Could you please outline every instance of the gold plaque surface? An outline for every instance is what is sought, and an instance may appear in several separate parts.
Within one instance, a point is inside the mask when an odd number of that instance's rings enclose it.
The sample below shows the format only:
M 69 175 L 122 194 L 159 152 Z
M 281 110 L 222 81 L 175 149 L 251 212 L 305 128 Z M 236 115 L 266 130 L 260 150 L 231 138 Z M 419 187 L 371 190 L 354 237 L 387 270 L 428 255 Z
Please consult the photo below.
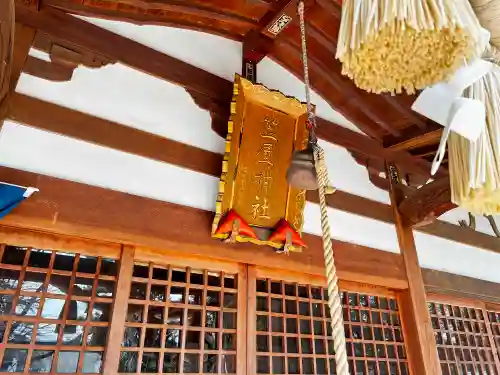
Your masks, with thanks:
M 227 236 L 214 234 L 221 219 L 230 210 L 236 211 L 246 223 L 257 230 L 258 240 L 238 237 L 237 240 L 269 245 L 278 248 L 283 244 L 272 243 L 267 240 L 271 231 L 281 219 L 285 219 L 297 232 L 301 233 L 303 222 L 303 211 L 305 204 L 305 191 L 292 188 L 286 181 L 286 174 L 294 151 L 302 150 L 307 146 L 308 132 L 306 127 L 307 113 L 307 106 L 294 98 L 287 97 L 279 92 L 270 90 L 261 85 L 255 84 L 239 76 L 235 77 L 233 98 L 226 142 L 226 149 L 212 234 L 217 238 L 226 238 Z M 301 250 L 296 247 L 292 250 Z

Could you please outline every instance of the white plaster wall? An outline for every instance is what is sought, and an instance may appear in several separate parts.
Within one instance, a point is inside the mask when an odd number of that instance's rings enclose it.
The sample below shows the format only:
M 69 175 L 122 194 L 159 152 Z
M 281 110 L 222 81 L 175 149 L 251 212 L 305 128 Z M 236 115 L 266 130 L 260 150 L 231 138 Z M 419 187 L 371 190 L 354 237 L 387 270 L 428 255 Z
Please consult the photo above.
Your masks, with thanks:
M 217 187 L 216 178 L 154 161 L 37 130 L 7 121 L 0 132 L 0 164 L 11 167 L 80 182 L 133 194 L 213 211 Z M 97 70 L 78 68 L 71 82 L 61 83 L 48 82 L 23 74 L 17 88 L 19 92 L 103 118 L 215 152 L 222 153 L 223 141 L 210 130 L 210 114 L 198 108 L 182 88 L 154 78 L 121 65 L 116 64 Z M 239 72 L 241 47 L 238 43 L 217 37 L 190 31 L 152 26 L 139 26 L 100 20 L 90 21 L 163 52 L 182 59 L 227 79 L 232 79 L 234 72 Z M 416 232 L 417 245 L 420 261 L 424 267 L 500 282 L 500 255 Z M 393 252 L 399 252 L 394 226 L 330 209 L 333 236 L 341 240 Z M 369 182 L 366 170 L 357 164 L 344 149 L 331 144 L 321 143 L 325 148 L 328 167 L 333 184 L 342 190 L 385 203 L 389 201 L 386 193 L 376 188 Z M 303 88 L 299 80 L 270 60 L 264 60 L 259 66 L 259 77 L 262 82 L 287 94 L 303 98 Z M 315 94 L 313 98 L 320 116 L 352 128 L 351 124 Z M 305 212 L 305 232 L 320 234 L 319 210 L 317 205 L 307 204 Z M 446 220 L 453 221 L 460 212 L 449 213 Z M 47 59 L 45 55 L 33 50 L 32 54 Z

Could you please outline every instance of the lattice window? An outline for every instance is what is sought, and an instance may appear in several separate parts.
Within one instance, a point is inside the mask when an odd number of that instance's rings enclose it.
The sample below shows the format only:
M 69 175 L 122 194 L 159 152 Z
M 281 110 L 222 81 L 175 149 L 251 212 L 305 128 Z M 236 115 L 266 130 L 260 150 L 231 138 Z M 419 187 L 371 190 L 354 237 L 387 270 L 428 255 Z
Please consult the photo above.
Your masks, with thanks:
M 496 346 L 497 354 L 500 355 L 500 312 L 492 311 L 488 311 L 488 317 L 490 322 L 491 332 L 494 341 Z
M 256 342 L 257 358 L 256 371 L 260 374 L 335 374 L 335 367 L 333 341 L 331 337 L 330 314 L 327 304 L 327 290 L 320 287 L 263 279 L 258 279 L 256 283 Z M 388 375 L 408 375 L 408 366 L 396 299 L 347 292 L 342 294 L 348 355 L 351 374 Z
M 199 271 L 171 266 L 163 267 L 159 265 L 136 263 L 134 269 L 119 367 L 119 373 L 236 373 L 237 283 L 237 276 L 204 270 Z
M 100 373 L 104 354 L 115 289 L 117 266 L 114 260 L 52 251 L 6 246 L 2 246 L 0 257 L 0 338 L 3 349 L 0 353 L 1 372 L 34 373 Z
M 447 304 L 430 302 L 428 305 L 435 337 L 443 375 L 466 375 L 473 374 L 490 375 L 497 374 L 495 363 L 486 320 L 482 309 L 470 307 L 465 307 Z

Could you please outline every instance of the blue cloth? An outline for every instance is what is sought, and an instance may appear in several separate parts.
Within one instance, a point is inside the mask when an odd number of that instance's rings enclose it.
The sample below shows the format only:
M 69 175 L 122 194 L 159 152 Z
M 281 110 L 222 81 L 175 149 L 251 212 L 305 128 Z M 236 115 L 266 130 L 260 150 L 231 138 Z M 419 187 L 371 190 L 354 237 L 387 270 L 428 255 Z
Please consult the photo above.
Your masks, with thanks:
M 33 191 L 36 191 L 36 189 L 29 188 L 3 183 L 0 182 L 0 219 L 4 217 L 9 213 L 25 199 L 30 196 Z

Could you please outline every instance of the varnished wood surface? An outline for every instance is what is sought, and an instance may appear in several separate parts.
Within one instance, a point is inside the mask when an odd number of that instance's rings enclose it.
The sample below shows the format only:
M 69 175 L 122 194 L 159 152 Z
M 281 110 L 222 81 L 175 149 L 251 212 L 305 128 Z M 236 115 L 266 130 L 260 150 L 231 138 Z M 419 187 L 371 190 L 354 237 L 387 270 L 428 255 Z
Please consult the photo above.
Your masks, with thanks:
M 406 223 L 416 227 L 426 225 L 434 221 L 440 216 L 449 211 L 457 207 L 455 204 L 451 203 L 451 192 L 449 179 L 445 177 L 426 184 L 405 198 L 399 205 L 399 212 L 404 216 Z
M 390 184 L 390 194 L 399 245 L 406 272 L 408 283 L 408 290 L 401 294 L 401 307 L 405 320 L 404 325 L 405 337 L 410 337 L 408 348 L 410 361 L 414 374 L 441 375 L 441 370 L 437 353 L 436 343 L 427 306 L 426 294 L 412 228 L 405 223 L 398 209 L 403 197 L 401 193 L 396 187 L 401 181 L 397 171 L 388 164 L 387 168 Z
M 299 269 L 303 272 L 323 275 L 324 269 L 321 238 L 306 234 L 304 238 L 309 247 L 306 251 L 288 256 L 277 254 L 270 249 L 258 247 L 249 244 L 227 245 L 210 238 L 210 232 L 213 213 L 82 184 L 2 167 L 0 171 L 0 181 L 38 187 L 41 191 L 25 201 L 2 221 L 6 225 L 76 236 L 81 238 L 143 246 L 158 249 L 170 249 L 187 254 L 201 256 L 208 256 L 226 260 L 293 270 Z M 356 245 L 335 241 L 336 262 L 340 278 L 396 288 L 404 288 L 406 284 L 403 264 L 399 255 Z
M 222 165 L 222 155 L 184 144 L 79 112 L 53 104 L 19 94 L 14 94 L 10 103 L 9 116 L 14 121 L 47 131 L 121 151 L 168 163 L 216 177 L 220 177 Z M 338 191 L 326 198 L 330 207 L 358 215 L 389 223 L 394 223 L 391 206 L 342 191 Z M 461 243 L 500 253 L 500 243 L 497 238 L 472 230 L 468 230 L 446 222 L 437 221 L 416 230 Z M 317 194 L 310 191 L 307 195 L 308 201 L 318 203 Z
M 3 0 L 0 5 L 0 107 L 4 101 L 5 101 L 10 89 L 10 81 L 13 62 L 14 42 L 14 26 L 15 22 L 14 9 L 14 0 Z
M 411 111 L 409 102 L 406 98 L 374 95 L 358 90 L 350 80 L 340 74 L 340 65 L 334 57 L 339 22 L 340 6 L 331 0 L 323 0 L 318 2 L 310 1 L 307 10 L 307 19 L 309 30 L 309 49 L 311 64 L 311 78 L 314 89 L 337 109 L 371 136 L 380 140 L 387 135 L 400 135 L 402 129 L 414 126 L 421 128 L 426 127 L 426 121 Z M 42 0 L 41 5 L 42 11 L 58 9 L 82 15 L 112 19 L 142 24 L 161 24 L 203 31 L 242 41 L 255 32 L 260 34 L 271 15 L 278 15 L 283 8 L 284 1 L 270 4 L 257 2 L 211 0 L 210 2 L 172 0 L 159 2 L 154 2 L 135 0 L 84 2 L 80 0 Z M 286 67 L 294 74 L 302 77 L 302 68 L 298 46 L 298 26 L 296 21 L 281 33 L 278 42 L 270 45 L 269 55 Z M 73 27 L 77 23 L 68 23 L 69 38 L 74 38 Z M 97 39 L 98 34 L 88 34 Z M 21 14 L 24 23 L 26 14 Z

